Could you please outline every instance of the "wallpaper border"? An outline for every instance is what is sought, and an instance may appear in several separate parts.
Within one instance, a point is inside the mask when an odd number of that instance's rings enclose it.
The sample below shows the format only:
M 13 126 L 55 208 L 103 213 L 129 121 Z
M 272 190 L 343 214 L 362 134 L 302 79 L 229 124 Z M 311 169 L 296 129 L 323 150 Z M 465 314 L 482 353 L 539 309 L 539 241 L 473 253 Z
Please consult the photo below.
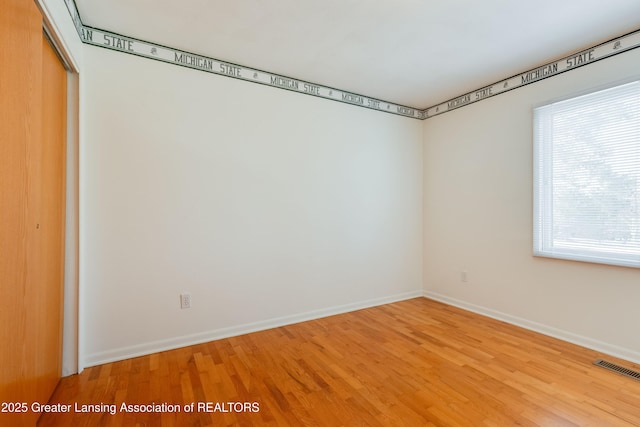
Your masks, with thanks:
M 640 29 L 535 68 L 515 75 L 424 109 L 407 106 L 327 86 L 213 58 L 115 33 L 105 30 L 84 25 L 74 0 L 64 0 L 72 20 L 80 38 L 83 43 L 213 74 L 259 84 L 396 115 L 423 120 L 505 93 L 630 50 L 640 47 Z

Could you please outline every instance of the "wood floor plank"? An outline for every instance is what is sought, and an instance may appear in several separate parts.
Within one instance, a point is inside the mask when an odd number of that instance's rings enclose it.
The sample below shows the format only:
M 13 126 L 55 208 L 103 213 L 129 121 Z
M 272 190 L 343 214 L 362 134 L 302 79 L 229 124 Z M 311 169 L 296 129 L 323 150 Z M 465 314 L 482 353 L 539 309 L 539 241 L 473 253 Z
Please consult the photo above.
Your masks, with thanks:
M 419 298 L 340 315 L 89 368 L 79 375 L 63 379 L 50 403 L 101 403 L 118 405 L 117 414 L 94 413 L 42 414 L 39 426 L 253 426 L 553 426 L 640 426 L 640 382 L 594 366 L 593 359 L 604 358 L 637 370 L 639 366 L 574 345 L 427 299 Z M 196 411 L 188 413 L 123 413 L 119 408 L 123 402 L 130 404 L 168 403 L 183 406 L 194 403 Z M 217 405 L 215 412 L 197 410 L 199 404 Z

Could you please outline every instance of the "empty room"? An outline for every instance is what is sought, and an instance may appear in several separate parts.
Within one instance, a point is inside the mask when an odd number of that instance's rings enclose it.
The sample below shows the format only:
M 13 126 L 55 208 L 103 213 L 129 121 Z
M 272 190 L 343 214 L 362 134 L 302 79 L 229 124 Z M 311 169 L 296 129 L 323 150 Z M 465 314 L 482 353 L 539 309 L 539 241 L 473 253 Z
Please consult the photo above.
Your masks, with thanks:
M 0 13 L 0 165 L 0 373 L 0 426 L 640 426 L 640 109 L 640 3 L 635 0 L 510 2 L 434 1 L 169 1 L 5 0 Z

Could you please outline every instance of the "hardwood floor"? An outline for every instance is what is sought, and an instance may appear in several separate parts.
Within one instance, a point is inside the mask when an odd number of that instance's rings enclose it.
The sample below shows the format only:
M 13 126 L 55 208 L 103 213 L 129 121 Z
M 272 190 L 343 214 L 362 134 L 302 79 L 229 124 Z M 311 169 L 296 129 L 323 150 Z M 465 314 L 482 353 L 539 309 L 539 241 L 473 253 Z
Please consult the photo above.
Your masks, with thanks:
M 599 356 L 635 369 L 639 366 L 564 342 L 423 298 L 401 302 L 90 368 L 82 374 L 62 379 L 50 403 L 71 405 L 69 413 L 45 413 L 40 420 L 39 426 L 290 426 L 308 425 L 333 426 L 640 426 L 640 382 L 592 365 Z M 121 410 L 122 403 L 129 404 L 178 404 L 181 412 L 132 413 Z M 104 404 L 102 412 L 74 413 L 76 404 L 80 410 L 83 404 Z M 215 412 L 198 411 L 198 403 L 210 402 Z M 185 413 L 183 405 L 196 404 L 193 413 Z M 110 404 L 115 404 L 114 416 L 108 412 Z

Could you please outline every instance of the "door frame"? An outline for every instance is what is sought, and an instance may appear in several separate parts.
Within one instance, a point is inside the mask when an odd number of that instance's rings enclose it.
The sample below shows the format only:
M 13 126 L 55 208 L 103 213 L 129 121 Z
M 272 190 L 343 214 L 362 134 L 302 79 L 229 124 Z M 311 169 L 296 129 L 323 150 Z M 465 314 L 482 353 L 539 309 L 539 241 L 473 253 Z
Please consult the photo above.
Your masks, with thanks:
M 43 19 L 43 31 L 67 72 L 67 104 L 66 119 L 67 123 L 66 160 L 66 183 L 65 250 L 63 312 L 63 337 L 62 376 L 68 376 L 82 371 L 82 359 L 80 354 L 79 313 L 80 309 L 79 298 L 79 154 L 80 128 L 80 67 L 54 18 L 54 14 L 46 0 L 35 0 Z

